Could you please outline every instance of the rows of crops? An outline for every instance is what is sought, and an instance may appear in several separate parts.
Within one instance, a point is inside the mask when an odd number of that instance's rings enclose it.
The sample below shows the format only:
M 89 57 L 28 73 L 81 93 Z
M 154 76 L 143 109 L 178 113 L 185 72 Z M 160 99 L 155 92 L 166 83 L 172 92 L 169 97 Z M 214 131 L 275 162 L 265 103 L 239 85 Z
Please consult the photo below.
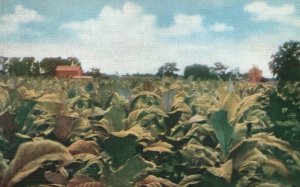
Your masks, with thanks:
M 149 79 L 126 79 L 96 80 L 92 82 L 54 79 L 24 79 L 12 77 L 2 79 L 0 86 L 0 187 L 17 187 L 36 186 L 98 187 L 103 186 L 121 187 L 130 186 L 144 187 L 207 186 L 217 187 L 236 186 L 242 187 L 251 186 L 300 186 L 300 181 L 300 138 L 300 83 L 288 83 L 277 89 L 276 85 L 269 83 L 257 84 L 245 82 L 197 81 L 165 78 L 160 80 Z

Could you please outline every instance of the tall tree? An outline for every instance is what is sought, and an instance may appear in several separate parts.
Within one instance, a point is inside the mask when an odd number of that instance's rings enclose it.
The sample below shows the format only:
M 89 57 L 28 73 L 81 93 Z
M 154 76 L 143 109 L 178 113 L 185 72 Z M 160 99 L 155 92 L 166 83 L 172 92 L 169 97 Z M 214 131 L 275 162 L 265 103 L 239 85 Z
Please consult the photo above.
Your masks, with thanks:
M 184 78 L 187 78 L 192 75 L 194 78 L 195 79 L 199 78 L 204 80 L 216 78 L 217 76 L 214 75 L 214 73 L 212 73 L 209 67 L 205 65 L 197 64 L 192 64 L 194 65 L 187 66 L 185 67 L 184 72 Z
M 298 41 L 288 41 L 290 42 L 285 42 L 281 47 L 280 45 L 278 52 L 275 54 L 271 55 L 272 61 L 269 62 L 269 66 L 271 71 L 273 75 L 277 80 L 284 81 L 299 81 L 300 79 L 300 42 Z
M 168 62 L 166 63 L 158 69 L 158 71 L 157 75 L 160 76 L 172 76 L 177 75 L 174 73 L 180 70 L 176 67 L 177 65 L 177 63 L 173 62 Z
M 9 65 L 8 70 L 10 74 L 15 74 L 17 76 L 24 76 L 25 74 L 24 68 L 25 69 L 26 69 L 25 64 L 24 62 L 23 64 L 20 57 L 11 57 L 9 60 Z
M 35 58 L 33 57 L 24 57 L 21 62 L 22 63 L 23 63 L 24 70 L 23 75 L 30 76 L 32 75 L 34 64 L 35 62 Z
M 228 68 L 229 67 L 220 62 L 216 62 L 212 68 L 211 66 L 211 71 L 219 75 L 225 75 L 226 72 Z

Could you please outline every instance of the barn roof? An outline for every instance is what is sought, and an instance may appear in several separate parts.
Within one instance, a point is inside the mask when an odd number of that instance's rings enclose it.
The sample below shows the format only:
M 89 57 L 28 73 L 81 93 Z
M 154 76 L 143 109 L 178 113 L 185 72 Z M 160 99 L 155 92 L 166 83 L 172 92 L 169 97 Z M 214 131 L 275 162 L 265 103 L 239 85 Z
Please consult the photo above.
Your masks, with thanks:
M 58 65 L 56 68 L 57 71 L 82 71 L 82 68 L 79 66 L 68 66 Z

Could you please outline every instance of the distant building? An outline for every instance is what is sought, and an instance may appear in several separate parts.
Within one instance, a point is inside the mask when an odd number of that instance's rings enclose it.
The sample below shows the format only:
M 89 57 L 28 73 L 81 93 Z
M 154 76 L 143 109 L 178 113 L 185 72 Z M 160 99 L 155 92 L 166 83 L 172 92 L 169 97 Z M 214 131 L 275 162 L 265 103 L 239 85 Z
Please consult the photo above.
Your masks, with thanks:
M 261 70 L 256 66 L 252 65 L 254 66 L 249 70 L 248 75 L 248 77 L 249 81 L 254 82 L 261 82 L 263 77 L 262 74 L 262 70 Z
M 83 71 L 81 67 L 82 66 L 64 66 L 60 65 L 56 67 L 56 76 L 60 78 L 71 78 L 77 76 L 77 77 L 79 76 L 83 76 Z

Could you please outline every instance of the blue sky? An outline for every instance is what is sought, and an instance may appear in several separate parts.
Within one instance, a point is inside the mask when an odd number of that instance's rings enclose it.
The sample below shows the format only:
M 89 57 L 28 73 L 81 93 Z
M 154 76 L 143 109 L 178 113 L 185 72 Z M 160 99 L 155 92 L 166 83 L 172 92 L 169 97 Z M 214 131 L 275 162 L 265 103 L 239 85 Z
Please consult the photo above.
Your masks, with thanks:
M 212 65 L 216 62 L 221 62 L 233 68 L 238 66 L 242 72 L 246 72 L 252 65 L 256 65 L 263 70 L 264 76 L 271 77 L 268 67 L 270 58 L 285 41 L 300 39 L 300 0 L 263 0 L 259 1 L 243 0 L 137 0 L 130 1 L 114 0 L 42 0 L 0 0 L 0 56 L 34 56 L 39 60 L 45 57 L 62 57 L 75 56 L 80 59 L 85 70 L 94 67 L 100 68 L 102 72 L 109 73 L 119 72 L 120 74 L 131 73 L 156 73 L 158 68 L 165 62 L 176 62 L 182 73 L 185 66 L 196 63 Z

